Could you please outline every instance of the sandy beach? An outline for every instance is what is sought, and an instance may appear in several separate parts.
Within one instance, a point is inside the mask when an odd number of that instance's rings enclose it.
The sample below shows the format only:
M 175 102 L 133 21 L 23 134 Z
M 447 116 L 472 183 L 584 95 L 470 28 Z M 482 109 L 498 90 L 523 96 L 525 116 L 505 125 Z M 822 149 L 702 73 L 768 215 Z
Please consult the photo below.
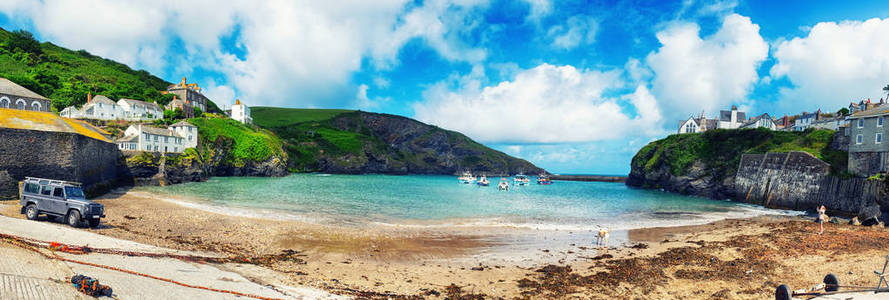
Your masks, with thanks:
M 642 299 L 760 299 L 772 297 L 775 287 L 783 283 L 795 288 L 806 288 L 820 282 L 826 273 L 836 273 L 844 284 L 875 285 L 877 279 L 871 271 L 882 266 L 889 242 L 889 229 L 829 223 L 824 235 L 817 235 L 817 224 L 800 217 L 765 217 L 725 220 L 703 225 L 642 229 L 614 233 L 610 248 L 603 252 L 592 248 L 592 232 L 555 232 L 520 228 L 486 227 L 440 227 L 332 226 L 289 220 L 274 220 L 216 213 L 160 199 L 155 195 L 140 191 L 122 191 L 103 196 L 96 201 L 105 205 L 107 217 L 99 228 L 82 230 L 160 247 L 261 258 L 277 279 L 287 284 L 314 287 L 334 293 L 365 298 L 515 298 Z M 14 202 L 6 202 L 1 214 L 17 218 L 23 218 Z

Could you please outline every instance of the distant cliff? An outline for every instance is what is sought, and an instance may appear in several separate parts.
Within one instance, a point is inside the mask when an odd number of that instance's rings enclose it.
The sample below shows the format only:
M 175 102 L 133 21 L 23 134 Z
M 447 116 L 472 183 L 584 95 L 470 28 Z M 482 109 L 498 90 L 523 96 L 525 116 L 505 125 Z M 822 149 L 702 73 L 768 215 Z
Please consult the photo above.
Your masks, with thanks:
M 453 174 L 465 171 L 494 175 L 524 173 L 535 174 L 544 171 L 529 162 L 487 147 L 474 141 L 462 134 L 422 123 L 406 117 L 358 111 L 294 109 L 255 107 L 253 111 L 254 123 L 270 130 L 285 141 L 291 172 L 321 172 L 354 174 L 373 173 L 396 174 Z
M 843 151 L 846 138 L 843 134 L 827 130 L 817 130 L 801 132 L 782 132 L 763 129 L 747 129 L 743 130 L 713 130 L 698 134 L 677 134 L 651 143 L 642 148 L 634 157 L 626 184 L 631 186 L 662 189 L 671 192 L 720 199 L 727 199 L 773 207 L 807 210 L 822 204 L 833 210 L 856 214 L 870 207 L 889 209 L 888 188 L 886 181 L 874 181 L 861 178 L 848 178 L 845 171 L 847 153 Z

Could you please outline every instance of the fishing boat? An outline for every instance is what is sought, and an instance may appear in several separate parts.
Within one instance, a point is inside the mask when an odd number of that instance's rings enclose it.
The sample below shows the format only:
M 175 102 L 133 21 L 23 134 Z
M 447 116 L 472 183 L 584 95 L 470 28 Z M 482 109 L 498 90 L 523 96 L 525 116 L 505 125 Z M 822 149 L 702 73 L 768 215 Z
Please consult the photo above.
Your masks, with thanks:
M 509 184 L 506 178 L 501 178 L 499 183 L 498 185 L 498 189 L 504 191 L 508 191 L 509 189 Z
M 537 179 L 537 183 L 540 185 L 550 185 L 553 183 L 550 177 L 545 174 L 540 174 Z
M 514 185 L 519 185 L 521 186 L 526 185 L 530 182 L 529 178 L 526 175 L 520 174 L 516 175 L 513 177 Z
M 482 186 L 489 186 L 489 182 L 485 175 L 483 175 L 476 183 L 477 185 Z
M 465 184 L 470 184 L 476 181 L 476 178 L 472 176 L 473 175 L 469 172 L 465 172 L 459 177 L 458 178 L 459 182 Z

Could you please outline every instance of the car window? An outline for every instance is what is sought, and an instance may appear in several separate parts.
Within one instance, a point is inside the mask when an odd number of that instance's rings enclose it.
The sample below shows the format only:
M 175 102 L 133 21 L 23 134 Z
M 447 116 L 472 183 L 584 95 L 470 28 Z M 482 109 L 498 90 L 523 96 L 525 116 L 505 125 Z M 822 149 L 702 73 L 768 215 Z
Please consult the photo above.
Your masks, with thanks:
M 48 186 L 42 186 L 41 194 L 44 195 L 48 196 L 51 195 L 52 187 Z
M 26 184 L 25 189 L 26 192 L 35 194 L 39 194 L 39 185 L 31 183 L 27 183 L 29 184 Z
M 68 198 L 84 198 L 83 190 L 79 187 L 65 187 L 65 192 Z
M 64 197 L 63 191 L 62 188 L 55 188 L 53 194 L 54 197 Z

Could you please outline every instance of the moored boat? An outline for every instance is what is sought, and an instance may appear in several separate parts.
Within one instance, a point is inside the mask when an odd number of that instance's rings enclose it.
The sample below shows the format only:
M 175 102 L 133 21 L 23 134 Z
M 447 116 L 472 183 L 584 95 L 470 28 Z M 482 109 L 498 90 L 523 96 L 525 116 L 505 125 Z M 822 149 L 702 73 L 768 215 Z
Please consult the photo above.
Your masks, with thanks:
M 548 175 L 544 174 L 540 174 L 537 179 L 537 183 L 540 185 L 550 185 L 553 183 L 551 179 Z
M 489 186 L 489 182 L 485 175 L 484 175 L 477 181 L 477 185 L 482 186 Z
M 506 178 L 501 178 L 499 183 L 498 185 L 498 189 L 500 190 L 504 190 L 508 191 L 509 189 L 509 184 Z
M 522 174 L 517 174 L 519 175 L 515 175 L 513 179 L 514 183 L 514 185 L 527 185 L 530 181 L 528 177 L 526 175 Z
M 465 172 L 459 177 L 458 178 L 459 182 L 465 184 L 470 184 L 476 181 L 476 178 L 472 176 L 472 175 L 469 171 Z

